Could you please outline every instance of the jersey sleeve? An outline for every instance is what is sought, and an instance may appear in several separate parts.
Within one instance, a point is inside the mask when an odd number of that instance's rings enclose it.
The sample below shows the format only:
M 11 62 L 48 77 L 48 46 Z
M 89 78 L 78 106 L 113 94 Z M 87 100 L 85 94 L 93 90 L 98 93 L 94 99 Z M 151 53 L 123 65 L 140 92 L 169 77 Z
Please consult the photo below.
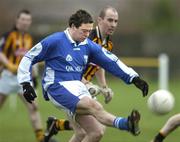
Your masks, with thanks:
M 32 65 L 45 60 L 47 59 L 47 55 L 49 47 L 44 42 L 40 42 L 37 44 L 28 51 L 22 59 L 19 65 L 18 69 L 18 73 L 17 75 L 18 81 L 20 84 L 24 82 L 31 82 L 31 75 L 32 69 Z
M 121 79 L 126 83 L 129 84 L 131 83 L 133 78 L 137 76 L 139 76 L 133 69 L 127 66 L 115 55 L 109 51 L 104 48 L 101 47 L 95 43 L 91 43 L 93 44 L 90 44 L 90 61 L 102 67 L 103 68 L 107 71 L 111 73 Z

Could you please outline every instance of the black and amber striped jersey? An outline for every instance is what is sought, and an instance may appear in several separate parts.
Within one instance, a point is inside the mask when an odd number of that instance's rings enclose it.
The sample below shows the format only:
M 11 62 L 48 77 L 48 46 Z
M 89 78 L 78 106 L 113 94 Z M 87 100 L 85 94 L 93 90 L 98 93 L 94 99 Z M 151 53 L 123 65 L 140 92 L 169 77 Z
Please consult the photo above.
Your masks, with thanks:
M 2 52 L 12 64 L 17 65 L 19 65 L 21 59 L 25 54 L 32 46 L 32 39 L 31 35 L 27 33 L 23 33 L 19 32 L 16 28 L 13 28 L 11 31 L 6 33 L 1 37 L 0 42 L 0 52 Z
M 105 48 L 110 51 L 112 51 L 113 45 L 112 41 L 109 36 L 103 41 L 102 40 L 99 28 L 98 27 L 97 25 L 96 28 L 92 30 L 92 32 L 90 34 L 89 38 L 93 41 L 100 45 L 104 48 Z M 100 67 L 92 63 L 89 63 L 87 68 L 83 76 L 87 81 L 91 81 L 91 80 Z

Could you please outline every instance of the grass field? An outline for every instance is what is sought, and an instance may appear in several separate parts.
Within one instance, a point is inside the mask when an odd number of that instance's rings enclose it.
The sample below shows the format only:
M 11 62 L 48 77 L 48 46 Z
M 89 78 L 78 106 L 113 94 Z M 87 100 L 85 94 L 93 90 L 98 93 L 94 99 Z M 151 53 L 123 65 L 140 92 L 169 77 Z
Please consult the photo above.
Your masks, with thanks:
M 175 107 L 172 112 L 166 115 L 160 116 L 155 115 L 150 112 L 147 107 L 146 102 L 148 97 L 144 98 L 141 96 L 141 92 L 132 85 L 128 86 L 122 82 L 117 79 L 113 78 L 108 80 L 109 86 L 114 90 L 115 94 L 114 98 L 108 105 L 104 104 L 102 97 L 99 97 L 99 101 L 104 105 L 105 109 L 114 114 L 120 116 L 127 116 L 133 107 L 137 109 L 141 112 L 142 117 L 140 125 L 141 127 L 141 133 L 139 136 L 135 137 L 128 133 L 111 128 L 107 128 L 107 130 L 101 142 L 149 142 L 162 126 L 170 116 L 176 113 L 179 113 L 180 103 L 179 86 L 179 82 L 171 81 L 170 84 L 170 91 L 174 94 L 176 101 Z M 27 112 L 22 102 L 18 98 L 16 110 L 14 110 L 9 108 L 9 101 L 6 102 L 4 106 L 0 112 L 0 142 L 35 142 L 35 138 L 29 120 Z M 40 89 L 38 94 L 39 109 L 42 117 L 44 128 L 45 126 L 45 121 L 49 115 L 53 115 L 60 118 L 65 118 L 63 113 L 58 110 L 48 102 L 45 102 L 42 97 Z M 67 142 L 71 136 L 72 132 L 65 131 L 67 132 L 61 132 L 55 137 L 61 142 Z M 175 130 L 164 142 L 179 142 L 180 136 L 179 138 L 180 129 Z M 149 95 L 158 88 L 157 82 L 149 81 L 150 88 Z

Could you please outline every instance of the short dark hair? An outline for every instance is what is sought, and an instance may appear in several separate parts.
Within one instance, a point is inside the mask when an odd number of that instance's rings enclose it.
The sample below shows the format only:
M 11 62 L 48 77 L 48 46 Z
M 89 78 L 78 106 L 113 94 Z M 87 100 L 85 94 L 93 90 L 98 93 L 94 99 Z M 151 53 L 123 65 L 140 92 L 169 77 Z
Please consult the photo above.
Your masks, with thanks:
M 69 19 L 69 25 L 71 28 L 72 24 L 75 25 L 76 28 L 80 27 L 82 23 L 86 24 L 89 23 L 93 23 L 93 18 L 92 17 L 87 11 L 83 10 L 80 10 L 76 11 L 76 13 L 72 14 L 70 18 Z
M 17 18 L 19 18 L 21 14 L 24 14 L 31 15 L 31 12 L 30 11 L 26 9 L 23 9 L 19 11 L 17 15 Z

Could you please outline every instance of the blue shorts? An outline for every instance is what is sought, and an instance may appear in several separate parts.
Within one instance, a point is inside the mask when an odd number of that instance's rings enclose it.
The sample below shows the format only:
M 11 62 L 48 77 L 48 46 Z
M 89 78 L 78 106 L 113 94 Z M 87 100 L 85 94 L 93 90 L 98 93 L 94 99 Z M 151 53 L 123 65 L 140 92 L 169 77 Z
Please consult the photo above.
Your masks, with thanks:
M 80 99 L 84 97 L 85 96 L 91 97 L 91 96 L 88 91 L 85 85 L 80 81 L 63 81 L 65 82 L 61 82 L 53 84 L 48 87 L 47 93 L 49 98 L 53 104 L 57 107 L 61 109 L 63 109 L 67 112 L 72 114 L 72 116 L 75 112 L 77 103 L 81 100 Z

